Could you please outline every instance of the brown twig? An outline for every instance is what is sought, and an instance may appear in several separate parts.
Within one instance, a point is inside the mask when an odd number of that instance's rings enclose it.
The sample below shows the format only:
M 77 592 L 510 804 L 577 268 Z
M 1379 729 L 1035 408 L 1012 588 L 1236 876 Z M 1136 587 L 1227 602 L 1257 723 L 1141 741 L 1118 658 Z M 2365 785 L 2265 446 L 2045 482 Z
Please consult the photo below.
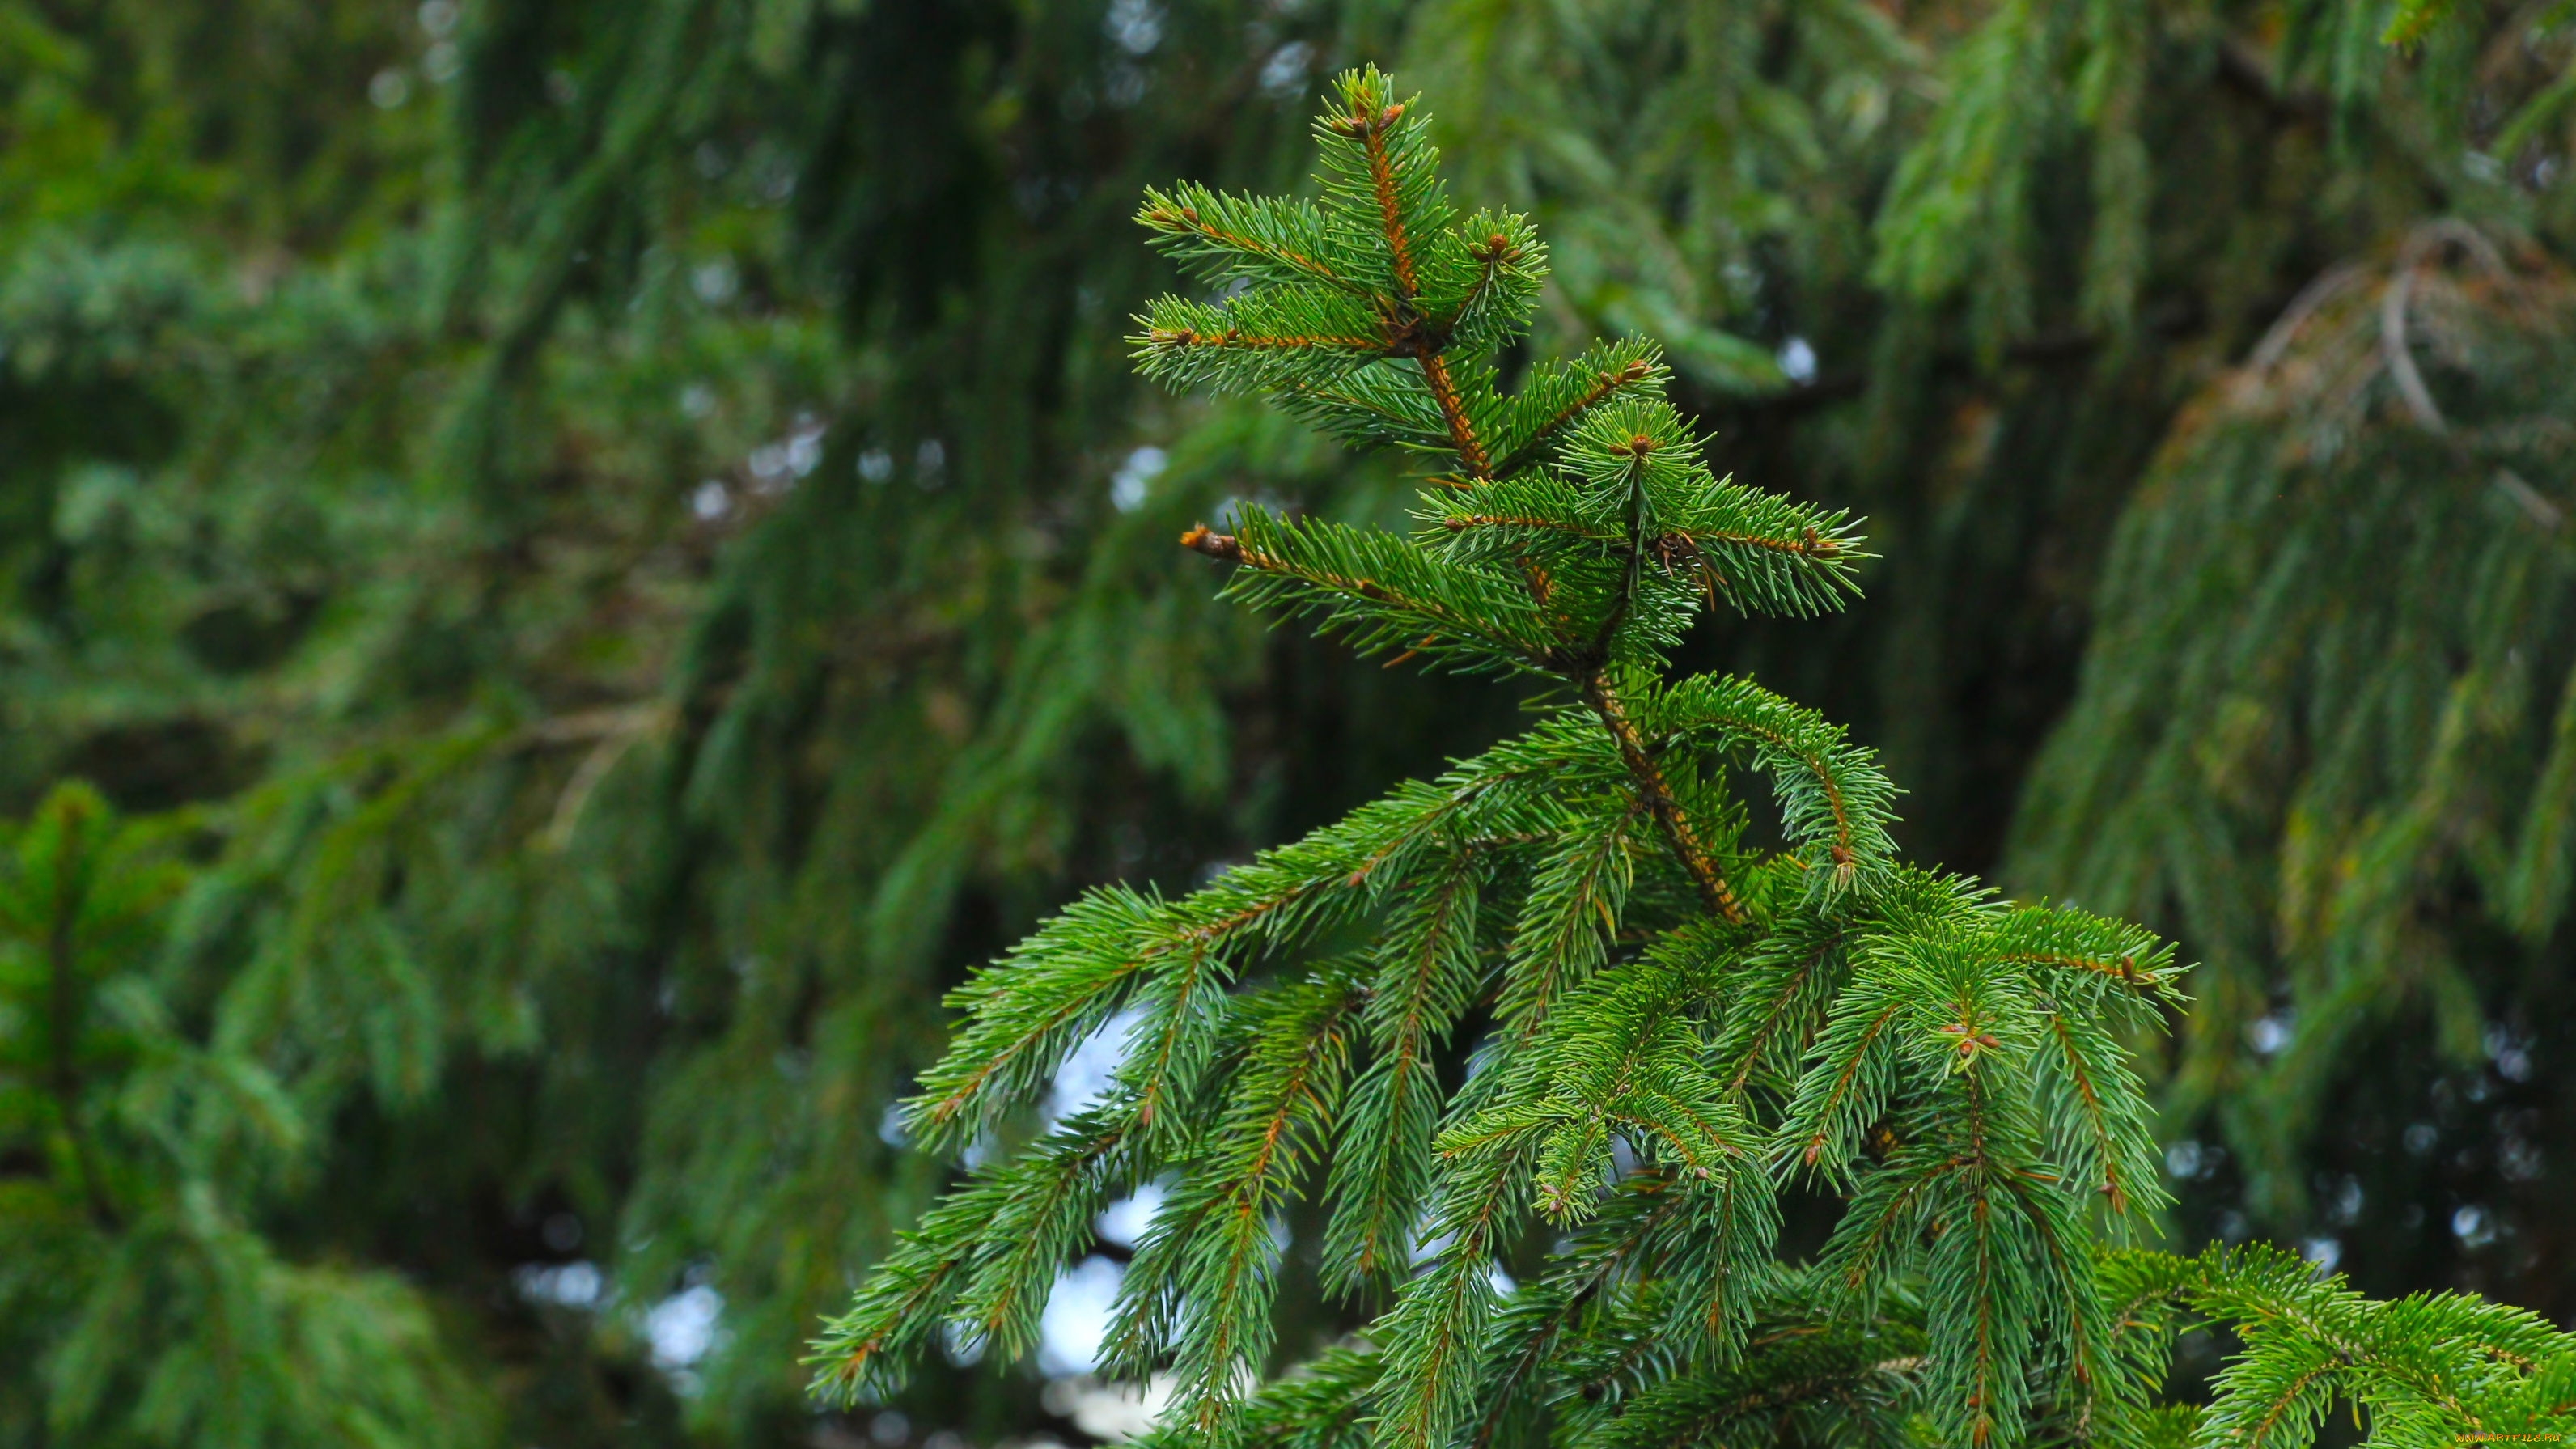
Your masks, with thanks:
M 1425 353 L 1418 361 L 1447 425 L 1451 439 L 1466 470 L 1477 479 L 1491 477 L 1491 461 L 1466 414 L 1462 401 L 1443 358 L 1436 353 Z
M 1188 329 L 1154 330 L 1148 334 L 1150 342 L 1158 347 L 1175 348 L 1198 346 L 1260 350 L 1302 350 L 1320 348 L 1339 348 L 1374 353 L 1384 351 L 1388 344 L 1378 338 L 1344 335 L 1273 335 L 1247 334 L 1233 328 L 1217 333 L 1203 333 Z
M 1384 137 L 1403 113 L 1403 104 L 1388 104 L 1374 118 L 1358 113 L 1349 118 L 1346 132 L 1362 139 L 1374 193 L 1380 209 L 1382 229 L 1390 246 L 1391 258 L 1402 297 L 1409 304 L 1420 288 L 1410 249 L 1410 241 L 1402 222 L 1397 189 Z
M 1746 913 L 1689 822 L 1605 675 L 1610 647 L 1634 597 L 1643 565 L 1641 477 L 1645 459 L 1655 446 L 1652 439 L 1640 435 L 1614 449 L 1631 458 L 1626 571 L 1619 596 L 1585 648 L 1568 660 L 1584 697 L 1613 738 L 1642 799 L 1711 911 L 1731 925 L 1744 925 Z
M 1169 231 L 1189 231 L 1222 245 L 1277 261 L 1295 270 L 1345 289 L 1357 290 L 1355 284 L 1337 274 L 1322 262 L 1303 253 L 1241 233 L 1226 230 L 1205 221 L 1194 207 L 1173 206 L 1150 209 L 1143 216 L 1147 224 Z
M 1398 287 L 1396 303 L 1400 315 L 1390 320 L 1390 355 L 1412 355 L 1417 359 L 1466 472 L 1478 479 L 1491 476 L 1491 460 L 1475 430 L 1440 352 L 1448 340 L 1444 331 L 1426 326 L 1413 305 L 1419 290 L 1418 274 L 1402 217 L 1398 189 L 1384 137 L 1404 112 L 1401 104 L 1389 104 L 1373 117 L 1357 113 L 1338 122 L 1337 129 L 1362 140 L 1373 190 Z
M 1699 838 L 1626 713 L 1622 703 L 1597 669 L 1582 680 L 1583 696 L 1612 736 L 1641 797 L 1710 910 L 1731 925 L 1743 925 L 1746 912 Z

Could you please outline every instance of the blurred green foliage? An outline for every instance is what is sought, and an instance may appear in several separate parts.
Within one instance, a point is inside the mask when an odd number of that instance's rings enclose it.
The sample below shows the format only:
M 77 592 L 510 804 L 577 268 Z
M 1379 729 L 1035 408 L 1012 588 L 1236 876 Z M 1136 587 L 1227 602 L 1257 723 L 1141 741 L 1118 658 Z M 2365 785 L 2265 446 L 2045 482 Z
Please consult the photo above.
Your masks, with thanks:
M 19 845 L 109 815 L 57 783 L 85 778 L 131 820 L 107 897 L 173 896 L 81 965 L 85 1019 L 157 1024 L 83 1069 L 79 1102 L 12 1075 L 0 1143 L 7 1282 L 4 1442 L 348 1442 L 773 1443 L 866 1432 L 802 1399 L 801 1344 L 951 1167 L 888 1141 L 882 1112 L 939 1047 L 938 992 L 1087 882 L 1180 885 L 1512 727 L 1510 703 L 1252 630 L 1169 540 L 1238 497 L 1393 524 L 1402 480 L 1258 412 L 1142 396 L 1121 352 L 1128 313 L 1173 280 L 1127 222 L 1145 184 L 1295 185 L 1319 76 L 1373 58 L 1437 93 L 1460 195 L 1532 210 L 1557 268 L 1524 366 L 1603 330 L 1659 337 L 1723 472 L 1872 516 L 1871 601 L 1826 625 L 1701 632 L 1685 648 L 1853 721 L 1903 785 L 1909 851 L 2011 880 L 2168 925 L 2210 965 L 2177 1082 L 2188 1225 L 2337 1241 L 2372 1290 L 2461 1282 L 2565 1317 L 2576 1282 L 2560 1201 L 2575 1170 L 2554 725 L 2568 672 L 2553 512 L 2567 507 L 2558 269 L 2569 255 L 2570 18 L 2561 6 L 2029 0 L 1882 7 L 1857 0 L 557 0 L 0 0 L 0 806 Z M 1025 1380 L 990 1393 L 961 1369 L 917 1386 L 912 1422 L 999 1437 L 1049 1422 Z M 723 1307 L 703 1358 L 656 1362 L 651 1312 L 694 1292 Z M 2304 287 L 2358 277 L 2243 374 Z M 2016 832 L 2018 783 L 2069 699 L 2077 705 Z M 2392 365 L 2384 298 L 2413 276 L 2395 331 L 2442 432 Z M 52 1041 L 21 1012 L 0 1044 L 13 1064 Z M 2325 742 L 2356 707 L 2381 711 L 2330 768 Z M 2100 578 L 2106 630 L 2077 682 Z
M 210 1444 L 478 1442 L 495 1428 L 487 1396 L 442 1344 L 430 1305 L 395 1273 L 340 1264 L 286 1262 L 250 1219 L 265 1187 L 294 1174 L 310 1129 L 301 1106 L 245 1044 L 189 1031 L 183 983 L 159 969 L 166 914 L 189 883 L 171 830 L 122 820 L 86 785 L 57 787 L 8 838 L 0 870 L 0 1135 L 12 1156 L 0 1189 L 0 1328 L 11 1348 L 0 1426 L 17 1442 Z

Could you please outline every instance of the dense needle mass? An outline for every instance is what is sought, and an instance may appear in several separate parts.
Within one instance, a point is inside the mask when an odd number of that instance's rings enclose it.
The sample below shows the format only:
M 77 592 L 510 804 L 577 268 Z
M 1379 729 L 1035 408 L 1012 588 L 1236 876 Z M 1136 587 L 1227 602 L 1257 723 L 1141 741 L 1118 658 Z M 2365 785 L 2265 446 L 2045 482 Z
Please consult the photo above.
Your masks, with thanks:
M 1087 895 L 956 995 L 968 1019 L 909 1109 L 917 1140 L 938 1151 L 1001 1141 L 1068 1051 L 1122 1009 L 1137 1021 L 1107 1098 L 980 1166 L 898 1247 L 816 1349 L 820 1387 L 843 1400 L 887 1393 L 942 1330 L 1018 1355 L 1031 1347 L 1045 1290 L 1109 1198 L 1160 1178 L 1172 1184 L 1124 1279 L 1110 1336 L 1118 1369 L 1176 1375 L 1163 1441 L 1436 1446 L 1538 1435 L 1609 1445 L 1777 1442 L 2271 1442 L 2308 1429 L 2337 1390 L 2364 1400 L 2391 1431 L 2557 1422 L 2571 1346 L 2532 1318 L 2462 1298 L 2374 1306 L 2262 1251 L 2184 1260 L 2115 1247 L 2165 1201 L 2149 1108 L 2127 1054 L 2181 1000 L 2172 950 L 2135 927 L 2069 909 L 2007 905 L 1971 880 L 1906 866 L 1888 839 L 1895 788 L 1837 727 L 1743 678 L 1673 676 L 1667 655 L 1705 607 L 1804 616 L 1849 598 L 1860 539 L 1851 520 L 1712 476 L 1651 345 L 1628 339 L 1500 390 L 1494 353 L 1529 323 L 1546 254 L 1522 218 L 1450 206 L 1420 109 L 1373 69 L 1344 75 L 1316 130 L 1326 163 L 1317 203 L 1153 191 L 1139 219 L 1217 292 L 1154 304 L 1135 343 L 1149 375 L 1262 395 L 1349 441 L 1405 449 L 1425 465 L 1417 532 L 1400 536 L 1247 505 L 1182 542 L 1234 566 L 1230 593 L 1395 660 L 1551 681 L 1536 727 L 1175 900 L 1111 887 Z M 1357 1340 L 1268 1388 L 1278 1215 L 1321 1181 L 1325 1286 L 1382 1308 Z M 2174 1303 L 2244 1323 L 2248 1348 L 2207 1410 L 2153 1408 Z M 1813 1262 L 1781 1254 L 1782 1194 L 1794 1185 L 1841 1200 L 1838 1222 Z M 1742 789 L 1767 783 L 1779 845 L 1759 844 Z M 1494 1267 L 1552 1239 L 1531 1282 L 1505 1290 Z

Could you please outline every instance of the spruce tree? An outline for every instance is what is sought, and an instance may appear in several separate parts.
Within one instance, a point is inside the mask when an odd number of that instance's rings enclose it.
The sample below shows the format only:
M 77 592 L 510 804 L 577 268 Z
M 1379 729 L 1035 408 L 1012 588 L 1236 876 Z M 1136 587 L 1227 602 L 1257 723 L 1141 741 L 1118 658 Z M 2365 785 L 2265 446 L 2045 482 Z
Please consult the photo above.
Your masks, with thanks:
M 2203 997 L 2181 1038 L 2169 1104 L 2191 1193 L 2219 1205 L 2230 1186 L 2264 1228 L 2352 1240 L 2383 1265 L 2430 1277 L 2423 1238 L 2463 1240 L 2479 1282 L 2509 1284 L 2558 1252 L 2567 1219 L 2548 1162 L 2569 1144 L 2562 1087 L 2534 1062 L 2565 1062 L 2565 924 L 2576 868 L 2568 843 L 2576 785 L 2576 688 L 2567 639 L 2576 599 L 2562 538 L 2574 468 L 2565 426 L 2576 399 L 2570 278 L 2544 256 L 2456 218 L 2418 228 L 2392 255 L 2332 268 L 2180 427 L 2115 538 L 2083 690 L 2040 764 L 2024 803 L 2015 872 L 2027 884 L 2172 923 L 2204 957 Z M 2519 1283 L 2516 1299 L 2558 1314 L 2566 1291 L 2552 1272 Z
M 1158 1442 L 1436 1447 L 1546 1437 L 1579 1443 L 2298 1443 L 2339 1394 L 2386 1444 L 2576 1425 L 2576 1345 L 2533 1316 L 2456 1296 L 2374 1305 L 2269 1249 L 2174 1258 L 2126 1246 L 2166 1203 L 2149 1106 L 2128 1054 L 2183 1004 L 2174 952 L 2138 927 L 2067 908 L 2008 904 L 1971 879 L 1906 864 L 1887 835 L 1898 791 L 1844 732 L 1745 678 L 1674 673 L 1671 651 L 1704 609 L 1805 618 L 1842 605 L 1866 556 L 1853 519 L 1714 476 L 1653 344 L 1629 337 L 1506 380 L 1503 356 L 1532 316 L 1547 254 L 1525 218 L 1450 203 L 1420 105 L 1373 68 L 1342 75 L 1315 129 L 1324 164 L 1315 201 L 1150 189 L 1138 220 L 1214 291 L 1155 302 L 1134 340 L 1141 369 L 1166 382 L 1256 395 L 1351 442 L 1401 451 L 1422 474 L 1412 534 L 1341 525 L 1248 503 L 1181 542 L 1234 568 L 1228 593 L 1277 614 L 1307 616 L 1365 656 L 1537 682 L 1529 730 L 1174 899 L 1118 886 L 1091 890 L 951 998 L 966 1019 L 906 1110 L 916 1144 L 975 1164 L 877 1270 L 815 1348 L 819 1389 L 846 1402 L 891 1395 L 923 1352 L 966 1344 L 1025 1353 L 1052 1280 L 1110 1197 L 1160 1179 L 1169 1189 L 1123 1278 L 1109 1341 L 1115 1368 L 1174 1379 Z M 1272 1303 L 1285 1273 L 1305 1270 L 1370 1313 L 1364 1330 L 1273 1382 Z M 2206 1409 L 2156 1406 L 2177 1313 L 2235 1324 L 2244 1343 Z M 1116 1018 L 1133 1023 L 1107 1093 L 1048 1121 L 1027 1111 L 1072 1048 Z M 1784 1218 L 1822 1210 L 1833 1226 L 1811 1256 L 1782 1251 Z M 1317 1242 L 1282 1244 L 1287 1208 L 1312 1191 L 1326 1214 Z
M 1136 185 L 1176 173 L 1274 187 L 1296 170 L 1307 77 L 1373 55 L 1437 76 L 1454 179 L 1533 215 L 1552 244 L 1545 300 L 1510 369 L 1633 329 L 1665 347 L 1668 393 L 1731 471 L 1870 514 L 1869 598 L 1826 618 L 1714 618 L 1675 658 L 1742 670 L 1850 725 L 1906 783 L 1905 849 L 1962 869 L 1992 863 L 2029 753 L 2072 689 L 2101 540 L 2142 473 L 2141 548 L 2116 569 L 2089 702 L 2048 771 L 2007 880 L 2171 929 L 2197 967 L 2173 1136 L 2181 1223 L 2315 1241 L 2374 1287 L 2475 1286 L 2566 1319 L 2573 1059 L 2550 870 L 2500 869 L 2556 835 L 2557 605 L 2515 613 L 2556 547 L 2538 510 L 2418 431 L 2384 378 L 2326 488 L 2255 445 L 2280 428 L 2335 438 L 2338 350 L 2368 360 L 2396 271 L 2417 272 L 2403 333 L 2453 434 L 2549 440 L 2566 328 L 2502 293 L 2476 298 L 2467 352 L 2432 347 L 2491 274 L 2450 241 L 2391 268 L 2428 212 L 2474 221 L 2535 299 L 2569 247 L 2567 17 L 2503 4 L 2426 9 L 2399 50 L 2377 2 L 2078 0 L 1887 8 L 1864 0 L 832 0 L 0 4 L 0 814 L 83 775 L 137 813 L 193 802 L 211 862 L 151 972 L 183 1040 L 273 1073 L 309 1130 L 219 1189 L 241 1245 L 290 1268 L 390 1267 L 424 1297 L 449 1371 L 495 1385 L 516 1443 L 805 1442 L 815 1424 L 794 1350 L 939 1171 L 881 1139 L 881 1107 L 938 1047 L 933 994 L 1087 881 L 1187 882 L 1495 736 L 1539 680 L 1379 671 L 1217 607 L 1168 534 L 1238 492 L 1346 521 L 1400 519 L 1410 486 L 1256 401 L 1141 398 L 1101 322 L 1169 283 L 1125 225 Z M 913 1429 L 1000 1439 L 1040 1427 L 1034 1383 L 938 1366 L 901 1401 Z M 2370 274 L 2295 329 L 2281 413 L 2236 409 L 2227 377 L 2310 280 L 2359 259 Z M 98 1334 L 102 1382 L 215 1380 L 173 1295 L 159 1334 Z M 2346 529 L 2356 496 L 2393 530 L 2502 549 L 2497 570 L 2428 543 L 2447 584 L 2390 589 L 2385 553 Z M 652 1362 L 642 1317 L 681 1286 L 722 1296 L 721 1335 L 685 1373 Z M 2335 722 L 2366 695 L 2387 727 L 2307 788 L 2302 716 Z M 2432 750 L 2449 692 L 2421 660 L 2473 656 L 2475 744 Z M 2247 543 L 2277 548 L 2282 593 L 2317 603 L 2287 635 L 2245 590 Z M 2368 690 L 2310 689 L 2292 635 L 2380 664 Z M 2151 753 L 2094 721 L 2189 694 Z M 62 1235 L 20 1271 L 85 1283 L 95 1239 Z M 2564 467 L 2527 448 L 2506 461 L 2546 504 Z M 594 1268 L 599 1296 L 566 1303 L 523 1285 Z M 2303 863 L 2295 912 L 2262 887 L 2290 843 Z M 2411 993 L 2365 1032 L 2338 1001 Z M 13 1345 L 60 1337 L 18 1299 Z M 2341 873 L 2352 821 L 2385 846 Z M 2113 806 L 2062 811 L 2069 781 Z
M 1531 208 L 1557 247 L 1552 291 L 1607 328 L 1677 253 L 1736 291 L 1716 304 L 1730 332 L 1811 343 L 1820 379 L 1778 394 L 1720 393 L 1677 358 L 1677 398 L 1715 431 L 1722 466 L 1869 512 L 1878 551 L 1868 600 L 1826 624 L 1725 626 L 1690 657 L 1745 668 L 1849 724 L 1908 785 L 1907 849 L 2168 931 L 2200 966 L 2194 1011 L 2169 1051 L 2146 1054 L 2189 1231 L 2297 1243 L 2389 1294 L 2432 1283 L 2479 1290 L 2572 1322 L 2576 1061 L 2556 845 L 2569 821 L 2557 746 L 2568 621 L 2563 545 L 2571 244 L 2569 14 L 2501 6 L 2390 7 L 2366 4 L 1992 4 L 1959 32 L 1914 9 L 1893 59 L 1872 65 L 1833 6 L 1599 4 L 1433 6 L 1411 52 L 1438 74 L 1446 140 L 1488 194 Z M 1725 143 L 1680 144 L 1661 128 L 1723 113 Z M 1815 139 L 1816 152 L 1748 144 L 1765 133 Z M 1730 119 L 1759 93 L 1771 128 Z M 1862 139 L 1886 95 L 1885 146 Z M 1801 92 L 1820 55 L 1833 79 Z

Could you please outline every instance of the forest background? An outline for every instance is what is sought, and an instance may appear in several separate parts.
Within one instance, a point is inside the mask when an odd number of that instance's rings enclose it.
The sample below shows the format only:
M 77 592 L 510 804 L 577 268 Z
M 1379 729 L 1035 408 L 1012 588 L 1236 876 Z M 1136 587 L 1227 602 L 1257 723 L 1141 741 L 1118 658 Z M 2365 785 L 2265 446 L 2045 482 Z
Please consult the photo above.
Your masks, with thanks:
M 820 1415 L 804 1397 L 803 1343 L 954 1166 L 906 1150 L 887 1110 L 939 1047 L 942 991 L 1087 883 L 1182 887 L 1514 727 L 1507 692 L 1378 668 L 1246 620 L 1173 537 L 1242 498 L 1401 527 L 1405 481 L 1254 408 L 1158 395 L 1129 374 L 1128 314 L 1177 279 L 1130 223 L 1143 185 L 1296 186 L 1323 76 L 1374 59 L 1431 97 L 1458 192 L 1536 214 L 1556 268 L 1530 359 L 1606 331 L 1659 340 L 1721 472 L 1869 517 L 1868 602 L 1825 623 L 1712 627 L 1686 650 L 1851 720 L 1906 789 L 1900 838 L 1915 857 L 2159 927 L 2196 960 L 2194 1011 L 2158 1056 L 2177 1244 L 2269 1237 L 2381 1294 L 2455 1286 L 2576 1319 L 2576 980 L 2565 908 L 2576 868 L 2576 207 L 2576 7 L 2285 0 L 625 0 L 0 0 L 0 818 L 0 1444 L 918 1444 L 1099 1433 L 1115 1415 L 1083 1377 L 1082 1303 L 1106 1300 L 1138 1212 L 1112 1211 L 1039 1366 L 952 1365 L 880 1412 Z M 1313 1302 L 1290 1304 L 1289 1357 L 1343 1325 Z

